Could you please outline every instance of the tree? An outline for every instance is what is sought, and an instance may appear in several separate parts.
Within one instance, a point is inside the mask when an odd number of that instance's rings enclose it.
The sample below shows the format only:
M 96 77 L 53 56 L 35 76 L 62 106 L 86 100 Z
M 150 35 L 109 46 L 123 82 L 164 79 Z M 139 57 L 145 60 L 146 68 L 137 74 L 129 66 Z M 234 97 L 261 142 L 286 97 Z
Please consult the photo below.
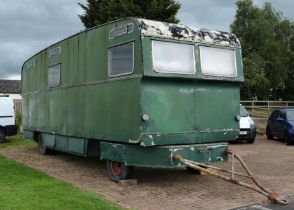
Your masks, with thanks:
M 168 22 L 175 23 L 180 22 L 176 17 L 176 15 L 181 6 L 179 3 L 172 0 L 88 0 L 86 5 L 79 3 L 80 7 L 85 11 L 85 15 L 79 15 L 82 22 L 86 28 L 89 28 L 115 20 L 127 17 L 137 17 Z
M 275 10 L 270 3 L 265 3 L 262 9 L 253 5 L 253 0 L 240 0 L 236 2 L 237 8 L 236 16 L 234 21 L 231 25 L 231 31 L 236 34 L 239 38 L 243 49 L 244 65 L 245 82 L 241 90 L 241 97 L 245 99 L 256 97 L 259 99 L 285 99 L 289 98 L 291 94 L 287 90 L 288 87 L 294 86 L 288 81 L 289 75 L 293 75 L 293 49 L 291 49 L 293 41 L 293 23 L 284 17 L 282 13 Z

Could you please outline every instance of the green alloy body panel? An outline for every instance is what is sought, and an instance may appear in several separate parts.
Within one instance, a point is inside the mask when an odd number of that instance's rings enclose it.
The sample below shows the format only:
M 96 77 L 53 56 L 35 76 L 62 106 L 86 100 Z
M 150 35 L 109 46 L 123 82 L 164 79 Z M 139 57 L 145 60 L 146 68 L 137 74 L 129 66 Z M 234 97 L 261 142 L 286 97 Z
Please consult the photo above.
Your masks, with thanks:
M 109 39 L 109 34 L 113 29 L 130 24 L 136 25 L 135 20 L 129 19 L 124 20 L 85 31 L 55 44 L 42 51 L 25 62 L 23 66 L 22 73 L 23 115 L 23 126 L 25 130 L 53 134 L 57 136 L 68 136 L 86 139 L 101 139 L 119 142 L 127 142 L 131 139 L 138 139 L 140 135 L 140 83 L 142 75 L 142 60 L 141 56 L 134 56 L 133 66 L 133 70 L 130 74 L 121 76 L 109 76 L 108 67 L 108 52 L 110 48 L 126 43 L 130 42 L 134 43 L 134 55 L 141 55 L 141 41 L 138 27 L 133 27 L 133 32 L 124 36 L 113 39 Z M 48 87 L 48 69 L 55 65 L 60 65 L 60 84 L 55 87 Z
M 236 138 L 239 128 L 236 117 L 239 113 L 240 85 L 244 81 L 240 43 L 234 35 L 229 33 L 194 29 L 181 25 L 133 18 L 127 18 L 86 30 L 52 45 L 38 53 L 26 61 L 22 68 L 23 125 L 25 137 L 37 139 L 38 134 L 42 136 L 44 147 L 84 156 L 97 156 L 101 154 L 101 158 L 124 162 L 128 165 L 160 167 L 177 167 L 179 163 L 172 161 L 171 156 L 176 152 L 188 159 L 199 162 L 208 163 L 226 160 L 227 142 Z M 163 42 L 175 43 L 179 46 L 189 45 L 190 54 L 189 59 L 194 72 L 183 74 L 176 71 L 163 73 L 154 69 L 154 43 L 159 44 Z M 211 50 L 225 51 L 231 55 L 234 75 L 227 76 L 203 73 L 202 53 Z M 164 66 L 166 53 L 159 53 L 160 60 L 159 65 Z M 218 68 L 217 64 L 212 68 Z M 125 67 L 127 71 L 121 71 Z
M 176 82 L 170 79 L 147 79 L 142 81 L 142 104 L 142 113 L 148 113 L 150 119 L 143 124 L 143 136 L 141 144 L 145 146 L 159 145 L 178 144 L 204 143 L 234 140 L 237 136 L 239 129 L 239 125 L 235 118 L 239 112 L 238 106 L 239 102 L 239 84 L 232 84 L 224 82 L 213 81 L 197 82 L 194 80 L 179 80 Z
M 208 164 L 225 161 L 227 160 L 226 149 L 227 151 L 228 144 L 223 142 L 222 143 L 204 144 L 183 145 L 165 146 L 140 147 L 135 145 L 119 144 L 114 144 L 106 142 L 101 142 L 101 159 L 106 159 L 115 161 L 119 161 L 124 160 L 123 162 L 127 165 L 134 166 L 171 168 L 180 167 L 184 166 L 177 161 L 172 158 L 174 154 L 180 155 L 184 158 L 189 160 L 203 163 Z

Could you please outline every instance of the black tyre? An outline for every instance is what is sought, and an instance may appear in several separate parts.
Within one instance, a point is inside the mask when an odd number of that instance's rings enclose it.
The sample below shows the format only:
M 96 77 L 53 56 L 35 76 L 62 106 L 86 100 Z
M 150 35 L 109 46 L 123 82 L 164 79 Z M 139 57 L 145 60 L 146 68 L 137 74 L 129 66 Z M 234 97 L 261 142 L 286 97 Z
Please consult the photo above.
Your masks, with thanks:
M 267 139 L 272 140 L 273 138 L 273 134 L 272 136 L 271 131 L 268 125 L 267 125 L 266 129 L 266 133 Z
M 133 177 L 134 167 L 130 166 L 126 166 L 124 163 L 120 162 L 113 161 L 109 160 L 107 160 L 107 172 L 109 177 L 113 182 L 117 182 L 121 180 L 131 179 Z
M 0 143 L 3 143 L 6 137 L 6 134 L 4 130 L 0 129 Z
M 41 134 L 38 134 L 37 139 L 39 153 L 42 155 L 47 155 L 48 153 L 48 149 L 43 145 L 43 141 L 42 136 Z
M 190 173 L 197 175 L 201 175 L 201 171 L 198 170 L 190 167 L 186 167 L 187 171 Z
M 247 139 L 247 143 L 253 144 L 255 142 L 255 138 L 251 138 L 253 139 Z
M 291 145 L 292 142 L 289 140 L 289 135 L 288 130 L 285 130 L 283 138 L 283 140 L 287 145 Z

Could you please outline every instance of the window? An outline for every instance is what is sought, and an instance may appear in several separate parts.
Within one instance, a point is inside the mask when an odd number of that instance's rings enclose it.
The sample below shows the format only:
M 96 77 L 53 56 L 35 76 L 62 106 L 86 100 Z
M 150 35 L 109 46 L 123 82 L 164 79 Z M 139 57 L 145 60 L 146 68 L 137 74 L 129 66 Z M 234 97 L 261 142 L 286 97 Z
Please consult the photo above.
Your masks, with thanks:
M 287 120 L 292 121 L 294 121 L 294 110 L 288 110 L 287 113 Z
M 202 73 L 205 75 L 220 76 L 235 77 L 237 73 L 236 68 L 235 51 L 230 49 L 226 49 L 211 47 L 200 46 L 200 56 Z
M 194 46 L 192 45 L 176 43 L 157 41 L 152 41 L 153 64 L 154 69 L 156 72 L 163 73 L 172 73 L 187 74 L 191 74 L 195 73 L 194 50 Z
M 61 65 L 60 64 L 56 64 L 58 65 L 50 66 L 48 69 L 48 87 L 56 87 L 60 85 L 60 69 Z
M 241 117 L 245 117 L 249 116 L 249 114 L 243 105 L 240 105 L 240 115 Z
M 134 66 L 134 43 L 132 42 L 130 43 L 129 43 L 114 47 L 109 49 L 109 75 L 111 76 L 115 76 L 129 74 L 133 72 Z

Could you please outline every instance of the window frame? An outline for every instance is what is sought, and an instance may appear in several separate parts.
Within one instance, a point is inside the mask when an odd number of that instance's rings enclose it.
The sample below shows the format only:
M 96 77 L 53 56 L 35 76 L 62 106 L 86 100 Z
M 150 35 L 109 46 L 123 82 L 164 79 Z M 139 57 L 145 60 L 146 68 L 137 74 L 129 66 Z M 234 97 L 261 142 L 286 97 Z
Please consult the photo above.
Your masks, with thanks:
M 125 75 L 129 75 L 133 73 L 135 68 L 135 41 L 131 41 L 129 42 L 128 42 L 116 45 L 109 48 L 108 49 L 108 76 L 111 77 L 116 77 Z M 110 71 L 111 69 L 111 61 L 110 50 L 113 48 L 128 44 L 131 43 L 132 43 L 132 70 L 130 72 L 118 74 L 112 75 Z
M 47 70 L 48 75 L 47 84 L 49 89 L 54 88 L 61 86 L 61 63 L 59 63 L 52 65 L 48 66 L 48 72 Z M 55 86 L 49 86 L 49 72 L 50 68 L 54 67 L 55 66 L 59 66 L 59 84 Z
M 164 40 L 160 40 L 152 39 L 151 41 L 151 45 L 152 63 L 152 67 L 154 71 L 154 72 L 158 73 L 169 74 L 189 75 L 195 75 L 196 71 L 196 66 L 195 49 L 195 44 L 191 43 L 185 43 L 169 41 Z M 159 71 L 155 68 L 154 63 L 154 58 L 155 60 L 154 53 L 154 41 L 157 42 L 163 42 L 177 44 L 189 45 L 192 46 L 192 50 L 193 64 L 193 72 L 191 73 L 175 72 L 176 71 L 171 72 L 167 71 Z
M 199 51 L 199 55 L 200 67 L 202 75 L 207 76 L 219 77 L 236 78 L 238 75 L 237 61 L 236 56 L 236 49 L 232 48 L 229 48 L 217 46 L 200 45 L 198 47 Z M 220 74 L 217 75 L 215 74 L 204 73 L 203 70 L 203 66 L 201 56 L 201 47 L 212 48 L 227 50 L 230 50 L 234 52 L 234 60 L 235 74 L 231 76 L 230 75 Z

